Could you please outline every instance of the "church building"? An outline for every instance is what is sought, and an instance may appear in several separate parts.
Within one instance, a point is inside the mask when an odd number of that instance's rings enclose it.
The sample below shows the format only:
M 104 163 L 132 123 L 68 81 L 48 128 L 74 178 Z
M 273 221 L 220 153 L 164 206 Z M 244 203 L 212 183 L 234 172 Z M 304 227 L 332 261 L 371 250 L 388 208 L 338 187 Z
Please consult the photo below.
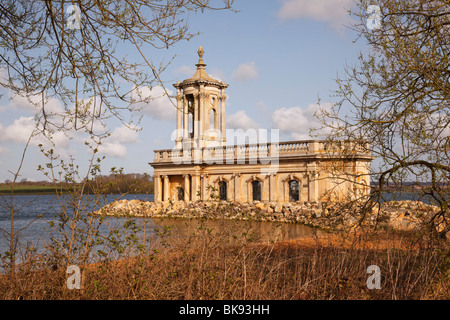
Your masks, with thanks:
M 203 60 L 204 51 L 201 46 L 198 51 L 199 58 L 196 71 L 192 77 L 174 85 L 177 91 L 176 100 L 177 102 L 175 148 L 154 151 L 155 157 L 151 165 L 154 169 L 154 201 L 195 201 L 216 199 L 240 202 L 252 202 L 256 200 L 265 202 L 314 201 L 328 201 L 345 197 L 355 197 L 369 193 L 369 174 L 370 163 L 373 157 L 361 148 L 352 148 L 352 153 L 344 155 L 333 153 L 329 142 L 321 140 L 313 140 L 278 142 L 276 133 L 267 140 L 267 130 L 226 130 L 225 121 L 226 83 L 212 78 L 206 72 L 206 65 Z M 234 142 L 229 145 L 226 140 L 231 131 Z M 345 148 L 351 142 L 344 142 L 339 148 Z M 242 143 L 234 144 L 235 140 Z M 335 168 L 345 168 L 340 171 Z

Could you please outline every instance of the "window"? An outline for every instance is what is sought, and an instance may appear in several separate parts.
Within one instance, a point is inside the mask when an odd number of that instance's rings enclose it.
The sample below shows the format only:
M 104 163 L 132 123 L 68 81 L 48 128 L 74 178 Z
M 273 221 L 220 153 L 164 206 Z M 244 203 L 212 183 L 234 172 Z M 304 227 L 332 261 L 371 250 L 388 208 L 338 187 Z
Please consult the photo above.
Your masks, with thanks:
M 224 181 L 220 181 L 219 184 L 219 196 L 220 200 L 227 200 L 227 183 Z
M 289 183 L 289 201 L 299 201 L 299 182 L 296 180 L 290 180 Z
M 261 201 L 261 185 L 262 185 L 260 181 L 256 180 L 254 180 L 253 182 L 252 180 L 253 201 L 257 200 L 260 201 Z
M 209 128 L 210 130 L 214 130 L 215 128 L 215 109 L 210 109 L 210 117 L 209 122 L 210 126 Z

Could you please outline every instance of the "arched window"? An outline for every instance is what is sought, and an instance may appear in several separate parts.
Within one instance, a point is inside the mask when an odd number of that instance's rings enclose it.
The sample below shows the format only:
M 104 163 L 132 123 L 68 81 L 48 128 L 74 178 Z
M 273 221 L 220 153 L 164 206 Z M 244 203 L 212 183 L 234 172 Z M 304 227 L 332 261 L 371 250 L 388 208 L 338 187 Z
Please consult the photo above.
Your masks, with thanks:
M 219 184 L 219 199 L 222 200 L 227 200 L 227 183 L 224 181 L 220 181 Z
M 182 187 L 178 187 L 177 195 L 178 201 L 184 201 L 184 189 Z
M 210 118 L 209 123 L 210 121 L 210 125 L 209 129 L 211 130 L 214 130 L 215 128 L 215 111 L 216 113 L 215 109 L 210 109 Z
M 299 201 L 299 182 L 296 180 L 290 180 L 289 183 L 289 201 Z
M 253 201 L 257 200 L 260 201 L 261 201 L 261 187 L 262 183 L 260 181 L 256 180 L 255 180 L 253 181 L 252 182 L 252 187 Z

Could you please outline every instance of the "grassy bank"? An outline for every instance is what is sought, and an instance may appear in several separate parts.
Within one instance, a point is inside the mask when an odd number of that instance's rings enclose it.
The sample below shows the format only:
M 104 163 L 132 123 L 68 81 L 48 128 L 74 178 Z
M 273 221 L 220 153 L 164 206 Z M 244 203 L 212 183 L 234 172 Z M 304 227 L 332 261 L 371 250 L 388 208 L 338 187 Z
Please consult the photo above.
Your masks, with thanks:
M 67 276 L 65 266 L 55 263 L 55 257 L 44 255 L 32 257 L 18 269 L 14 277 L 7 275 L 0 277 L 0 299 L 196 299 L 264 299 L 450 299 L 450 252 L 448 244 L 443 240 L 415 234 L 381 231 L 369 234 L 331 234 L 321 237 L 314 237 L 275 243 L 260 243 L 253 237 L 250 229 L 238 227 L 231 222 L 214 234 L 200 223 L 197 229 L 189 238 L 166 237 L 159 234 L 158 238 L 147 239 L 139 255 L 127 254 L 125 250 L 119 259 L 111 260 L 107 258 L 82 266 L 82 289 L 69 291 L 66 286 Z M 366 269 L 371 265 L 378 265 L 381 271 L 381 289 L 368 289 L 366 282 L 369 276 Z
M 14 187 L 14 194 L 19 194 L 17 195 L 24 194 L 56 194 L 56 191 L 60 192 L 62 191 L 66 193 L 67 189 L 57 189 L 53 186 L 39 185 L 18 185 Z M 0 185 L 0 194 L 11 194 L 11 186 L 9 185 Z

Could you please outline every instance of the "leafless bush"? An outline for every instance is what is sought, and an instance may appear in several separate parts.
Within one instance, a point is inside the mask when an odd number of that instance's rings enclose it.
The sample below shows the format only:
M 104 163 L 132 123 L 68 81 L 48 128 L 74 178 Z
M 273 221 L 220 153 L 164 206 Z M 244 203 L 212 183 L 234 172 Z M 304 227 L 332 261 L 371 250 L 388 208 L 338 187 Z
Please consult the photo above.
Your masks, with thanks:
M 197 220 L 195 230 L 183 238 L 170 233 L 170 228 L 164 225 L 157 235 L 146 237 L 146 249 L 134 255 L 131 249 L 118 260 L 104 259 L 96 263 L 82 266 L 82 289 L 70 290 L 66 287 L 67 271 L 62 268 L 54 270 L 44 261 L 50 257 L 35 258 L 18 270 L 14 284 L 6 276 L 0 277 L 0 290 L 3 299 L 15 299 L 21 297 L 25 299 L 201 299 L 285 299 L 450 299 L 449 281 L 450 271 L 450 250 L 438 242 L 426 245 L 409 235 L 401 235 L 386 233 L 360 237 L 330 237 L 308 241 L 287 243 L 262 242 L 255 234 L 250 224 L 238 224 L 230 220 L 214 229 L 206 227 L 203 220 Z M 368 265 L 378 265 L 381 271 L 381 289 L 369 289 L 366 284 L 368 278 L 367 269 Z

